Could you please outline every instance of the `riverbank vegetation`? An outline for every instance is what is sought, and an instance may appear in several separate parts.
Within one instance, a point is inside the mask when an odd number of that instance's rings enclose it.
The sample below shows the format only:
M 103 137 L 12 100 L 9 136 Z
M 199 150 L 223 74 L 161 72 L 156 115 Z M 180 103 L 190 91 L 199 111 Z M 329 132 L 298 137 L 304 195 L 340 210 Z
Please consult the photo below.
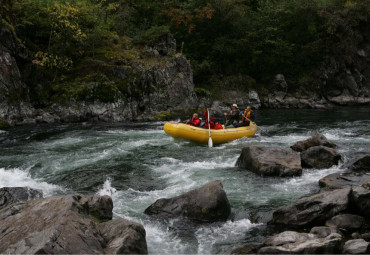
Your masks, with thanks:
M 108 65 L 120 59 L 135 59 L 144 46 L 153 44 L 158 38 L 167 33 L 172 33 L 177 40 L 177 51 L 183 53 L 190 61 L 194 74 L 194 79 L 196 86 L 207 88 L 206 83 L 221 87 L 220 77 L 231 77 L 230 80 L 239 80 L 248 86 L 260 86 L 269 82 L 274 75 L 282 73 L 295 84 L 304 83 L 326 56 L 338 56 L 351 66 L 356 64 L 351 56 L 357 45 L 363 40 L 362 31 L 369 23 L 370 7 L 367 0 L 278 0 L 201 0 L 163 0 L 159 1 L 143 0 L 60 0 L 4 0 L 2 20 L 11 26 L 18 37 L 31 52 L 33 63 L 41 67 L 54 90 L 61 88 L 60 84 L 78 84 L 75 79 L 86 80 L 97 75 L 94 66 Z

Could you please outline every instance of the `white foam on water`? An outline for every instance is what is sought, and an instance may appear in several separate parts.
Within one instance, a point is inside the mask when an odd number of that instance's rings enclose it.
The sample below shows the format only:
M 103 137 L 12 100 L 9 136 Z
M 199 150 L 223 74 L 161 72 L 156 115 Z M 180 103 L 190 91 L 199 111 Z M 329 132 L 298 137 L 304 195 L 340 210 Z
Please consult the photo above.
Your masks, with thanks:
M 6 133 L 8 131 L 2 130 L 0 128 L 0 135 L 2 133 Z
M 161 129 L 143 130 L 132 129 L 126 130 L 115 130 L 99 131 L 99 133 L 115 134 L 124 135 L 130 135 L 135 134 L 133 135 L 148 134 L 160 134 L 164 133 L 163 129 L 161 127 Z
M 220 244 L 230 242 L 235 242 L 244 238 L 245 233 L 254 227 L 261 225 L 262 224 L 255 224 L 251 223 L 249 219 L 242 219 L 235 221 L 228 221 L 222 225 L 218 227 L 214 227 L 213 225 L 200 227 L 196 230 L 195 234 L 199 244 L 198 249 L 198 254 L 203 254 L 207 253 L 208 254 L 212 252 L 212 248 L 214 244 Z
M 64 192 L 66 191 L 63 188 L 57 185 L 47 183 L 38 179 L 34 179 L 29 175 L 28 170 L 22 170 L 17 168 L 9 169 L 0 168 L 0 187 L 29 187 L 35 189 L 42 190 L 45 197 L 53 195 L 61 191 Z
M 115 192 L 116 194 L 117 190 L 112 186 L 111 179 L 109 178 L 107 178 L 103 185 L 101 189 L 98 190 L 97 194 L 103 196 L 105 195 L 110 196 L 112 197 Z
M 162 223 L 156 222 L 147 222 L 143 224 L 146 231 L 146 236 L 148 247 L 148 254 L 184 254 L 190 248 L 190 244 L 186 243 L 174 233 L 174 232 L 170 230 L 169 226 Z
M 303 171 L 302 175 L 303 176 L 290 178 L 280 183 L 272 185 L 272 187 L 276 188 L 277 190 L 282 191 L 288 192 L 287 196 L 289 192 L 295 192 L 305 194 L 306 194 L 310 191 L 305 190 L 305 187 L 309 187 L 310 184 L 314 184 L 317 183 L 318 185 L 318 181 L 322 178 L 330 174 L 342 171 L 344 171 L 340 169 L 340 165 L 325 169 L 303 169 Z

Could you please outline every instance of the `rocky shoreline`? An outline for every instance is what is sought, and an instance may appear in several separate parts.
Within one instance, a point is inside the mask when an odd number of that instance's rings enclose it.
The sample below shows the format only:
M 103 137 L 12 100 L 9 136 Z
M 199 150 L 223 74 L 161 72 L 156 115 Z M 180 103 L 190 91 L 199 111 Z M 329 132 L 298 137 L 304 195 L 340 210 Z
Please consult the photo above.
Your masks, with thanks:
M 106 83 L 97 81 L 90 82 L 83 90 L 83 94 L 76 98 L 64 98 L 60 95 L 56 97 L 51 95 L 46 96 L 52 89 L 51 82 L 42 77 L 42 70 L 32 62 L 31 57 L 26 48 L 16 37 L 11 30 L 5 23 L 0 23 L 0 126 L 42 123 L 64 123 L 94 121 L 109 122 L 165 120 L 174 119 L 181 115 L 209 107 L 222 114 L 231 104 L 235 103 L 241 106 L 250 105 L 255 108 L 304 108 L 327 109 L 337 106 L 370 106 L 370 43 L 370 39 L 365 36 L 364 43 L 357 49 L 357 55 L 352 57 L 359 63 L 356 67 L 345 66 L 340 60 L 333 57 L 328 59 L 318 68 L 318 72 L 314 74 L 310 82 L 298 86 L 287 82 L 283 74 L 277 74 L 273 80 L 263 86 L 257 86 L 253 87 L 243 86 L 239 89 L 228 89 L 226 82 L 220 92 L 222 100 L 201 88 L 195 88 L 190 62 L 182 55 L 176 52 L 176 42 L 173 36 L 169 34 L 160 38 L 153 44 L 140 49 L 132 48 L 128 49 L 134 55 L 109 64 L 94 63 L 93 67 L 99 69 L 99 74 L 111 80 L 114 88 L 110 88 Z

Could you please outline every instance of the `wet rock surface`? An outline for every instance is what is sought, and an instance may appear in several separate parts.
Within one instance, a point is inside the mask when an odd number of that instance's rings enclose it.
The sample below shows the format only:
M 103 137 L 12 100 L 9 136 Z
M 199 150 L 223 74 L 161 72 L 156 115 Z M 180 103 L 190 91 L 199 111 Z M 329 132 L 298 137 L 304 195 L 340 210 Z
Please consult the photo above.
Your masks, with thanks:
M 323 134 L 318 133 L 307 139 L 303 141 L 299 141 L 290 147 L 295 151 L 301 152 L 306 150 L 309 148 L 316 146 L 325 146 L 330 148 L 334 148 L 336 145 L 328 140 Z
M 339 229 L 343 229 L 347 231 L 352 232 L 359 229 L 364 225 L 365 221 L 365 220 L 362 216 L 350 214 L 339 214 L 341 215 L 337 215 L 330 219 L 326 221 L 325 225 L 329 227 L 335 227 Z
M 352 239 L 354 240 L 349 240 L 344 244 L 343 251 L 344 254 L 369 254 L 370 252 L 370 243 L 362 239 Z
M 301 157 L 302 167 L 313 168 L 323 169 L 324 168 L 328 168 L 334 165 L 337 165 L 341 157 L 340 155 L 335 149 L 324 146 L 313 146 L 302 152 L 301 153 Z
M 359 186 L 355 187 L 352 192 L 351 195 L 351 200 L 353 205 L 360 213 L 362 215 L 368 220 L 370 220 L 370 181 L 369 181 Z
M 330 189 L 340 189 L 346 187 L 350 187 L 362 185 L 364 183 L 368 181 L 370 181 L 370 173 L 365 173 L 365 174 L 353 172 L 347 172 L 343 173 L 334 173 L 324 177 L 319 180 L 319 183 L 320 187 Z
M 327 237 L 321 238 L 313 234 L 301 233 L 296 232 L 292 231 L 286 231 L 268 238 L 265 242 L 263 247 L 259 250 L 259 254 L 308 254 L 327 253 L 331 254 L 340 252 L 340 244 L 342 240 L 342 235 L 335 233 L 330 234 Z
M 111 198 L 107 196 L 93 196 L 76 194 L 58 197 L 51 197 L 12 204 L 0 210 L 0 218 L 2 230 L 0 233 L 0 253 L 46 253 L 53 254 L 57 253 L 72 254 L 83 253 L 87 254 L 118 253 L 132 252 L 137 253 L 147 253 L 146 249 L 145 232 L 139 224 L 131 223 L 117 218 L 113 223 L 100 223 L 111 219 L 113 206 Z M 120 226 L 119 232 L 114 226 Z
M 354 162 L 347 168 L 351 169 L 352 171 L 361 172 L 370 172 L 370 155 L 367 155 L 358 159 Z
M 269 147 L 260 146 L 256 145 L 252 145 L 243 148 L 242 152 L 237 161 L 235 165 L 244 168 L 257 174 L 264 176 L 278 176 L 282 177 L 291 176 L 296 176 L 301 175 L 302 171 L 300 157 L 298 153 L 294 151 L 289 148 Z
M 230 204 L 220 181 L 213 181 L 197 189 L 185 193 L 179 196 L 171 198 L 163 198 L 158 200 L 144 211 L 146 214 L 156 216 L 162 218 L 185 217 L 195 220 L 204 221 L 214 221 L 225 220 L 229 217 L 231 210 Z
M 328 219 L 347 209 L 349 202 L 349 197 L 351 192 L 351 188 L 338 189 L 338 190 L 322 192 L 306 197 L 301 198 L 294 203 L 290 205 L 279 207 L 273 214 L 273 219 L 268 223 L 295 227 L 301 227 L 319 225 Z
M 17 203 L 18 202 L 31 200 L 35 199 L 39 199 L 43 197 L 43 195 L 42 191 L 37 190 L 29 188 L 30 187 L 3 187 L 5 188 L 0 188 L 0 209 L 1 209 L 11 204 Z

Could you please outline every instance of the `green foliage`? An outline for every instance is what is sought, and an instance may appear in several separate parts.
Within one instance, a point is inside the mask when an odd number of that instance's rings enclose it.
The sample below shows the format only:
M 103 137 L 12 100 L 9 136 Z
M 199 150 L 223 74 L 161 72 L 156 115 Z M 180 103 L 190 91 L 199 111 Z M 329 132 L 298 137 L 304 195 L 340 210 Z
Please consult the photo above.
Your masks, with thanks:
M 134 42 L 142 44 L 149 44 L 153 43 L 159 38 L 171 32 L 168 26 L 152 26 L 147 30 L 140 34 L 134 38 Z
M 187 56 L 192 66 L 196 84 L 213 92 L 214 85 L 219 90 L 231 88 L 235 84 L 242 84 L 245 88 L 267 83 L 276 73 L 283 73 L 287 79 L 297 84 L 307 84 L 311 75 L 325 56 L 341 57 L 346 64 L 353 65 L 357 64 L 352 57 L 356 47 L 362 40 L 361 29 L 369 27 L 370 15 L 370 5 L 368 0 L 213 0 L 206 1 L 200 0 L 61 0 L 3 0 L 2 11 L 2 21 L 8 24 L 31 51 L 34 64 L 42 66 L 53 87 L 64 95 L 84 99 L 92 97 L 87 95 L 94 80 L 98 79 L 102 87 L 94 87 L 94 95 L 101 100 L 112 100 L 111 96 L 116 97 L 119 82 L 106 79 L 94 77 L 96 73 L 113 64 L 121 63 L 122 58 L 128 61 L 138 61 L 148 66 L 158 62 L 156 57 L 143 59 L 136 44 L 151 45 L 160 37 L 170 32 L 174 34 L 182 53 Z M 98 70 L 81 65 L 90 62 L 103 62 Z M 238 79 L 227 81 L 222 77 L 240 77 L 252 77 L 248 81 L 242 82 Z
M 166 121 L 174 119 L 176 116 L 176 114 L 175 113 L 167 112 L 163 112 L 156 114 L 154 117 L 155 120 L 159 120 Z
M 194 90 L 197 96 L 200 97 L 207 97 L 211 96 L 211 92 L 208 90 L 204 88 L 198 88 L 200 87 L 194 89 Z
M 9 123 L 5 121 L 0 119 L 0 128 L 5 128 L 10 127 Z

